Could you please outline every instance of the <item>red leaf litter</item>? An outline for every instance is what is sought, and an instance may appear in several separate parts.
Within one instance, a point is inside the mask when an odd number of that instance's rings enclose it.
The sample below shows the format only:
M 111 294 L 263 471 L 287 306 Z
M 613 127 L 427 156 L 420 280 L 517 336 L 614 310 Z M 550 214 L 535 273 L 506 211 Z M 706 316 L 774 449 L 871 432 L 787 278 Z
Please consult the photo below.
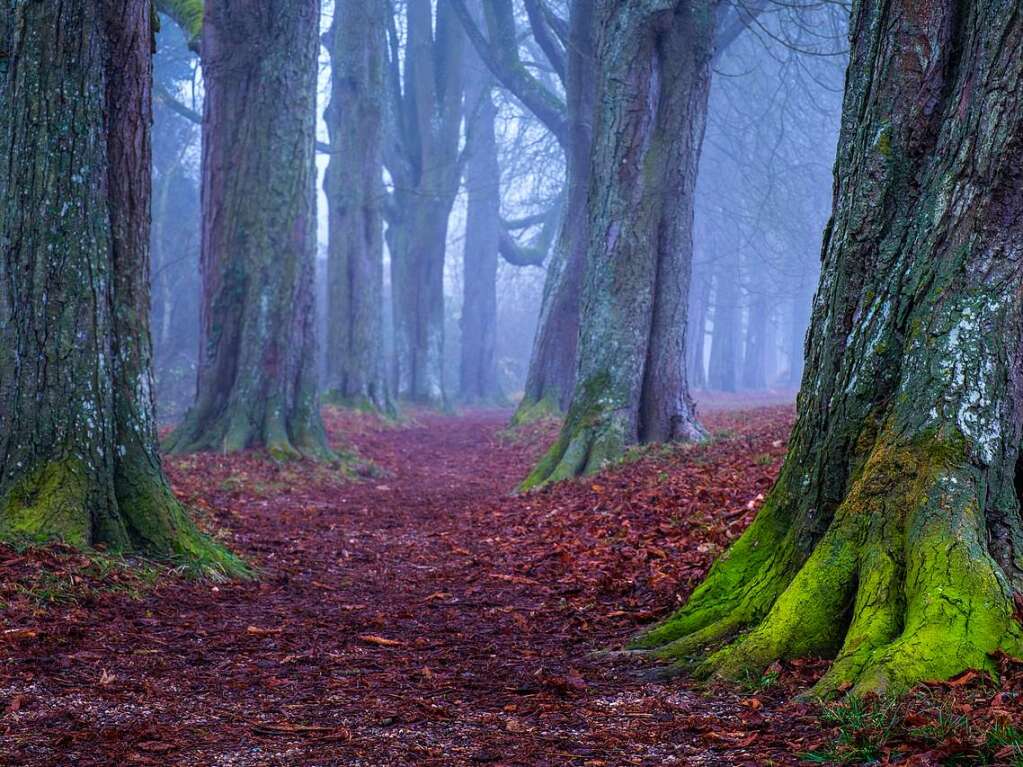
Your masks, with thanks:
M 167 460 L 177 494 L 199 512 L 201 522 L 259 569 L 260 580 L 246 583 L 194 582 L 172 571 L 133 567 L 57 546 L 21 552 L 0 548 L 0 763 L 7 765 L 245 765 L 497 765 L 614 767 L 620 765 L 786 765 L 863 755 L 857 743 L 895 738 L 874 749 L 882 763 L 927 765 L 981 748 L 1012 765 L 1012 745 L 989 746 L 970 726 L 976 720 L 1005 734 L 1020 723 L 1020 674 L 1008 659 L 1002 689 L 977 675 L 937 689 L 905 715 L 902 731 L 878 735 L 870 722 L 854 728 L 814 705 L 789 702 L 824 668 L 821 662 L 790 663 L 746 684 L 708 688 L 692 680 L 646 681 L 641 667 L 594 651 L 616 648 L 679 604 L 718 554 L 747 526 L 777 473 L 793 418 L 792 406 L 777 405 L 745 411 L 711 410 L 704 420 L 714 437 L 707 445 L 651 449 L 598 476 L 518 497 L 511 492 L 556 433 L 554 424 L 540 424 L 510 435 L 505 411 L 471 411 L 456 417 L 419 413 L 399 427 L 328 409 L 328 428 L 335 443 L 349 444 L 380 470 L 354 478 L 309 462 L 280 466 L 256 455 L 202 455 Z M 923 736 L 911 717 L 940 722 L 946 705 L 968 724 L 950 734 Z M 851 745 L 831 748 L 843 736 Z

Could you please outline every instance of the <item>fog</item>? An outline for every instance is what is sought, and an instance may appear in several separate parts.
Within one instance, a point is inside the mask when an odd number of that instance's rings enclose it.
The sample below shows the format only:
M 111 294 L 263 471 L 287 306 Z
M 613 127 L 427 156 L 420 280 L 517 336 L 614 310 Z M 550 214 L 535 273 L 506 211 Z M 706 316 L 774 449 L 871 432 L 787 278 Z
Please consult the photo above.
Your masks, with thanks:
M 832 2 L 772 5 L 715 59 L 696 191 L 686 356 L 690 389 L 713 392 L 765 392 L 791 397 L 801 378 L 803 342 L 818 274 L 821 239 L 831 206 L 832 174 L 847 48 L 844 8 Z M 565 156 L 556 139 L 519 99 L 499 84 L 465 42 L 465 67 L 487 80 L 495 108 L 494 128 L 499 175 L 474 190 L 463 170 L 450 210 L 443 261 L 443 385 L 445 403 L 457 406 L 462 349 L 467 200 L 472 191 L 497 194 L 508 235 L 519 245 L 541 251 L 542 263 L 519 266 L 498 258 L 493 362 L 497 385 L 491 404 L 514 404 L 523 393 L 566 183 Z M 192 402 L 200 337 L 201 273 L 200 265 L 202 65 L 177 24 L 164 23 L 157 40 L 153 137 L 152 318 L 159 411 L 162 421 L 179 419 Z M 330 95 L 332 67 L 326 47 L 320 47 L 317 113 L 317 252 L 316 285 L 320 378 L 327 377 L 328 294 L 326 288 L 329 210 L 323 182 L 330 154 L 324 148 L 330 137 L 323 116 Z M 564 98 L 564 89 L 529 29 L 527 10 L 516 4 L 521 58 L 553 92 Z M 387 374 L 395 380 L 391 257 L 385 237 L 380 317 Z M 407 32 L 403 4 L 396 5 L 389 54 L 403 66 Z M 321 33 L 328 33 L 336 10 L 329 0 L 322 7 Z M 462 115 L 458 151 L 467 154 L 469 113 Z M 393 196 L 396 180 L 384 167 L 385 194 Z M 568 16 L 564 4 L 551 3 L 551 12 Z

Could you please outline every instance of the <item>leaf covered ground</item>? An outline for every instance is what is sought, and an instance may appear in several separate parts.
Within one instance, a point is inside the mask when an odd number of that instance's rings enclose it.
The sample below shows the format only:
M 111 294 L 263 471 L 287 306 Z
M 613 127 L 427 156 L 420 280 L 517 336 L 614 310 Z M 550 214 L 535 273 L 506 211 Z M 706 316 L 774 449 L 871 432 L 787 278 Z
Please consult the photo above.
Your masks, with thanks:
M 456 416 L 420 414 L 398 427 L 332 409 L 326 413 L 331 439 L 367 460 L 353 475 L 306 463 L 279 465 L 256 455 L 201 455 L 167 460 L 178 496 L 195 508 L 202 522 L 259 569 L 260 579 L 244 583 L 196 582 L 159 566 L 60 548 L 0 551 L 0 765 L 415 765 L 443 767 L 458 765 L 781 765 L 818 763 L 1023 764 L 1023 670 L 1005 658 L 1001 687 L 974 675 L 916 691 L 902 702 L 827 707 L 791 701 L 824 667 L 818 660 L 785 664 L 735 686 L 709 688 L 687 679 L 646 682 L 639 667 L 593 652 L 616 647 L 679 604 L 719 552 L 746 527 L 777 472 L 793 417 L 791 405 L 775 405 L 740 411 L 711 407 L 704 420 L 714 438 L 706 445 L 639 451 L 625 464 L 593 478 L 518 497 L 510 493 L 555 434 L 555 425 L 543 422 L 508 434 L 506 411 L 475 411 Z

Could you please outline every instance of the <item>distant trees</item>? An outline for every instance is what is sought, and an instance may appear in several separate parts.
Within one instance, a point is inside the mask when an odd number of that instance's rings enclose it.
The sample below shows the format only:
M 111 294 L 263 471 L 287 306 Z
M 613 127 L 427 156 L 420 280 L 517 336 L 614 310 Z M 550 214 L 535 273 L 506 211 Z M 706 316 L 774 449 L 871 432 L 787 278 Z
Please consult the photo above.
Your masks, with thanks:
M 1023 16 L 1014 0 L 916 2 L 856 2 L 850 26 L 852 49 L 845 92 L 833 214 L 825 232 L 820 283 L 813 308 L 799 414 L 780 476 L 753 524 L 716 564 L 682 609 L 635 643 L 663 657 L 684 662 L 711 651 L 701 670 L 730 677 L 755 673 L 779 658 L 825 655 L 836 659 L 814 690 L 821 694 L 901 691 L 923 679 L 946 679 L 968 668 L 994 670 L 994 652 L 1023 653 L 1018 607 L 1023 591 L 1023 521 L 1020 516 L 1023 340 L 1023 294 L 1020 290 L 1023 222 L 1020 169 L 1023 164 Z
M 597 92 L 586 206 L 587 246 L 579 338 L 579 361 L 572 401 L 560 438 L 526 480 L 526 487 L 594 471 L 635 442 L 701 438 L 702 429 L 696 421 L 686 379 L 685 334 L 692 247 L 693 195 L 702 141 L 713 57 L 731 43 L 762 6 L 754 3 L 734 11 L 719 3 L 626 3 L 610 1 L 595 3 Z
M 386 240 L 391 259 L 391 283 L 394 327 L 393 388 L 402 397 L 417 403 L 438 406 L 446 403 L 443 375 L 444 327 L 444 266 L 450 213 L 460 186 L 463 158 L 460 152 L 465 70 L 463 33 L 448 4 L 442 1 L 434 11 L 431 1 L 405 3 L 403 23 L 406 39 L 403 53 L 399 51 L 398 30 L 393 19 L 390 26 L 387 83 L 391 111 L 383 157 L 394 187 L 386 213 Z
M 0 224 L 0 537 L 39 540 L 57 538 L 79 545 L 96 544 L 179 559 L 192 566 L 236 573 L 244 569 L 229 553 L 199 533 L 169 489 L 157 450 L 152 381 L 148 294 L 150 199 L 150 154 L 152 10 L 148 0 L 55 0 L 44 3 L 4 3 L 0 22 Z
M 205 89 L 203 128 L 202 245 L 203 292 L 202 330 L 196 402 L 166 445 L 175 453 L 209 449 L 231 451 L 263 446 L 277 458 L 330 456 L 320 417 L 315 358 L 313 272 L 316 236 L 314 194 L 315 108 L 319 21 L 319 0 L 301 0 L 283 5 L 267 0 L 212 0 L 206 7 L 201 40 Z
M 333 22 L 323 41 L 331 57 L 331 96 L 324 116 L 330 135 L 330 157 L 324 182 L 328 208 L 326 376 L 324 387 L 329 401 L 386 412 L 394 409 L 384 366 L 383 303 L 383 211 L 386 203 L 383 175 L 383 136 L 386 106 L 386 37 L 390 11 L 385 0 L 335 0 Z

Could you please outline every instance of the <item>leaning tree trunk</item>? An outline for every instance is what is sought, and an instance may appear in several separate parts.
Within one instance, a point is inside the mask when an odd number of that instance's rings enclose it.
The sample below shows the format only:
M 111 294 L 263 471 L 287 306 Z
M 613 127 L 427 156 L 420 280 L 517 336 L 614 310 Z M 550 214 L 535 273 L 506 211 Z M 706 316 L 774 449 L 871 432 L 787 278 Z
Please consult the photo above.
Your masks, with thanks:
M 594 12 L 591 0 L 575 0 L 570 7 L 570 43 L 566 51 L 566 121 L 568 136 L 566 151 L 566 198 L 558 237 L 548 265 L 539 317 L 522 400 L 513 419 L 515 425 L 551 415 L 560 415 L 568 409 L 576 381 L 580 307 L 588 237 L 586 203 L 589 182 L 592 123 L 596 85 L 594 70 Z
M 331 99 L 324 116 L 331 136 L 331 154 L 324 181 L 328 204 L 329 234 L 327 264 L 326 396 L 332 402 L 389 413 L 394 411 L 383 369 L 383 225 L 382 132 L 387 8 L 382 0 L 337 0 L 332 27 L 325 39 L 332 60 Z
M 526 487 L 598 470 L 632 443 L 702 437 L 686 381 L 685 348 L 686 313 L 692 253 L 693 194 L 707 108 L 715 15 L 686 4 L 675 10 L 649 9 L 617 0 L 596 3 L 598 92 L 587 206 L 589 239 L 581 318 L 578 376 L 572 403 L 559 439 L 526 480 Z
M 205 94 L 203 123 L 202 250 L 203 289 L 202 328 L 196 403 L 167 444 L 174 453 L 207 450 L 233 451 L 264 446 L 275 458 L 330 457 L 320 416 L 317 388 L 313 278 L 316 241 L 314 182 L 315 113 L 319 14 L 319 0 L 279 3 L 272 0 L 213 0 L 207 5 L 202 37 Z
M 54 0 L 44 3 L 6 3 L 0 25 L 0 58 L 6 60 L 0 145 L 0 363 L 0 537 L 38 540 L 58 538 L 77 545 L 103 544 L 111 548 L 181 558 L 191 565 L 237 573 L 245 570 L 234 557 L 199 533 L 171 492 L 163 473 L 156 443 L 148 314 L 152 17 L 149 0 Z
M 500 225 L 500 173 L 495 132 L 497 109 L 491 94 L 491 78 L 484 65 L 475 55 L 470 55 L 466 67 L 466 130 L 469 156 L 466 165 L 467 210 L 463 266 L 463 297 L 461 323 L 460 400 L 470 403 L 498 403 L 504 401 L 497 378 L 496 348 L 497 327 L 497 301 L 496 288 Z
M 992 652 L 1023 652 L 1014 603 L 1023 589 L 1023 530 L 1016 487 L 1023 423 L 1023 273 L 1023 17 L 1015 0 L 858 2 L 852 21 L 852 53 L 837 164 L 834 212 L 825 237 L 821 279 L 814 307 L 798 419 L 780 477 L 751 527 L 716 564 L 679 612 L 635 643 L 679 660 L 721 645 L 702 668 L 729 676 L 762 668 L 776 659 L 813 655 L 836 657 L 815 691 L 897 691 L 923 679 L 945 679 L 969 667 L 993 670 Z

